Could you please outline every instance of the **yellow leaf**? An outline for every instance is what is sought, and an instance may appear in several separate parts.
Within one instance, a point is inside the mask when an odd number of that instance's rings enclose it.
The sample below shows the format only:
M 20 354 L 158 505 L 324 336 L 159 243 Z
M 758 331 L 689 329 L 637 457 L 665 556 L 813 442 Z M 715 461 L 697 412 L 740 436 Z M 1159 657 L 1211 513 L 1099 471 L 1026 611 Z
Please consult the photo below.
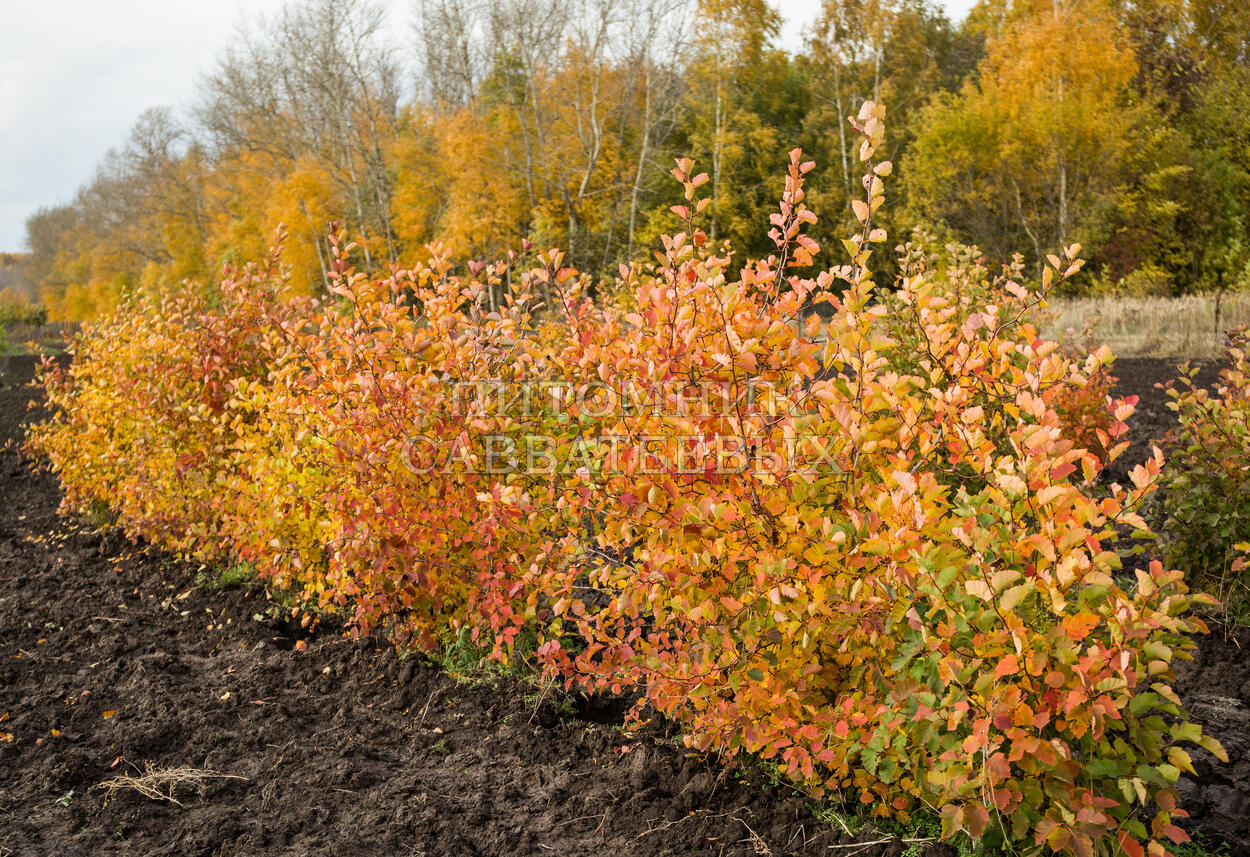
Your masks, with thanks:
M 1048 504 L 1063 494 L 1068 490 L 1067 486 L 1061 485 L 1052 485 L 1041 489 L 1037 494 L 1037 500 L 1039 504 L 1044 505 Z
M 1032 588 L 1030 583 L 1022 583 L 1009 589 L 1005 592 L 1000 600 L 1000 609 L 1006 612 L 1012 611 L 1029 592 Z
M 965 587 L 968 593 L 983 600 L 989 601 L 993 595 L 992 591 L 989 586 L 984 580 L 978 579 L 972 579 L 965 582 Z
M 1195 774 L 1191 758 L 1187 752 L 1179 747 L 1174 746 L 1168 749 L 1168 758 L 1172 765 L 1180 769 Z

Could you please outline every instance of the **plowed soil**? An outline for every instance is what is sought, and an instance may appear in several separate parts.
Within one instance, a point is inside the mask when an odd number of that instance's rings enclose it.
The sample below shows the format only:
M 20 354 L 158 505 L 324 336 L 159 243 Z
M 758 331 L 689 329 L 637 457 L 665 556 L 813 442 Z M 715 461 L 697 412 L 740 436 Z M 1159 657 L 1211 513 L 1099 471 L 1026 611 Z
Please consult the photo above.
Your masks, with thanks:
M 911 844 L 867 829 L 857 839 L 816 819 L 803 795 L 769 783 L 761 770 L 688 755 L 668 727 L 654 724 L 635 736 L 622 733 L 619 702 L 579 699 L 561 706 L 533 687 L 508 681 L 465 683 L 416 658 L 400 659 L 383 640 L 348 641 L 328 623 L 309 635 L 255 588 L 215 588 L 196 584 L 197 568 L 57 514 L 59 488 L 11 447 L 0 453 L 0 857 L 23 855 L 570 855 L 899 855 Z M 1197 830 L 1232 854 L 1250 854 L 1250 666 L 1237 635 L 1221 632 L 1204 637 L 1199 661 L 1183 670 L 1180 687 L 1193 712 L 1228 748 L 1233 765 L 1198 758 L 1200 778 L 1182 785 Z M 0 440 L 20 437 L 30 391 L 31 360 L 0 361 Z M 1120 361 L 1121 387 L 1143 395 L 1151 437 L 1165 432 L 1168 415 L 1150 384 L 1173 376 L 1165 363 Z M 148 771 L 177 773 L 175 782 L 152 780 L 147 797 L 133 786 Z M 927 855 L 954 855 L 945 844 L 917 843 Z M 133 781 L 110 791 L 104 784 L 124 775 Z

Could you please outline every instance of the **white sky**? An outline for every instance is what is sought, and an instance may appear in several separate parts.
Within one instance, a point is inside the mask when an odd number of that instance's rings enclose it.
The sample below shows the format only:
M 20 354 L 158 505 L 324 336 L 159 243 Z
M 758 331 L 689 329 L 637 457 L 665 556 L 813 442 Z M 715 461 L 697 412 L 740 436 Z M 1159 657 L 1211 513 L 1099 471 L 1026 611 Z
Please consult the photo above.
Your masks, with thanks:
M 121 145 L 138 114 L 152 106 L 184 107 L 193 99 L 198 79 L 209 70 L 244 15 L 273 15 L 285 0 L 0 0 L 0 175 L 0 252 L 24 250 L 25 218 L 41 206 L 67 202 L 92 173 L 107 150 Z M 792 50 L 801 47 L 802 31 L 821 6 L 819 0 L 773 0 L 787 18 L 781 44 Z M 411 0 L 382 0 L 390 10 L 390 27 L 397 45 L 408 41 Z M 960 20 L 972 4 L 972 0 L 939 0 L 953 18 Z

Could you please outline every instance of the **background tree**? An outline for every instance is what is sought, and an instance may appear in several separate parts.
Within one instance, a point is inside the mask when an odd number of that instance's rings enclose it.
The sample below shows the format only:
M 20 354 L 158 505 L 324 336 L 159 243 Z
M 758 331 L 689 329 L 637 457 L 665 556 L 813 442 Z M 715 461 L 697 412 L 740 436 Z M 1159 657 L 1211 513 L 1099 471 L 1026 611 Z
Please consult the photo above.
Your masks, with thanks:
M 285 226 L 294 287 L 313 292 L 326 289 L 328 222 L 341 220 L 359 244 L 354 263 L 379 270 L 436 242 L 457 262 L 501 257 L 525 243 L 558 247 L 592 279 L 613 274 L 621 262 L 648 258 L 657 236 L 673 226 L 672 158 L 691 156 L 709 176 L 706 231 L 738 254 L 768 255 L 772 245 L 761 228 L 780 189 L 773 178 L 797 145 L 818 165 L 807 177 L 808 203 L 822 215 L 811 235 L 828 249 L 851 223 L 850 200 L 860 194 L 845 117 L 865 98 L 888 105 L 891 129 L 880 150 L 900 177 L 900 201 L 880 221 L 897 239 L 918 227 L 977 246 L 995 263 L 1024 246 L 1033 262 L 1077 240 L 1091 263 L 1066 288 L 1166 293 L 1250 287 L 1250 46 L 1250 6 L 1230 0 L 983 0 L 957 25 L 931 0 L 826 0 L 795 55 L 775 46 L 782 18 L 767 0 L 414 0 L 408 44 L 389 44 L 381 8 L 372 0 L 293 0 L 277 17 L 248 19 L 201 86 L 187 122 L 167 110 L 149 111 L 70 203 L 36 212 L 28 222 L 29 270 L 55 317 L 84 318 L 113 305 L 127 289 L 165 290 L 216 276 L 221 265 L 263 255 L 279 225 Z M 870 260 L 879 282 L 891 282 L 893 254 L 879 252 Z
M 991 36 L 976 80 L 967 82 L 958 96 L 939 97 L 924 111 L 906 173 L 912 213 L 920 219 L 946 223 L 962 240 L 979 245 L 1001 260 L 1019 246 L 1031 247 L 1036 264 L 1048 253 L 1080 239 L 1085 220 L 1100 206 L 1107 205 L 1125 182 L 1128 151 L 1153 118 L 1149 107 L 1133 99 L 1131 85 L 1139 69 L 1131 47 L 1099 0 L 1057 2 Z
M 389 47 L 380 40 L 384 13 L 366 0 L 312 0 L 287 7 L 280 16 L 245 30 L 206 81 L 203 100 L 196 112 L 221 170 L 261 171 L 261 189 L 298 168 L 306 176 L 316 171 L 318 192 L 323 181 L 330 185 L 333 206 L 360 236 L 365 265 L 396 259 L 396 243 L 391 224 L 392 181 L 385 151 L 395 132 L 398 111 L 400 71 Z M 228 220 L 249 220 L 261 200 L 237 193 L 255 184 L 239 176 L 227 183 L 233 192 L 224 199 Z M 315 251 L 324 264 L 327 249 L 319 245 Z M 262 227 L 277 226 L 265 217 Z

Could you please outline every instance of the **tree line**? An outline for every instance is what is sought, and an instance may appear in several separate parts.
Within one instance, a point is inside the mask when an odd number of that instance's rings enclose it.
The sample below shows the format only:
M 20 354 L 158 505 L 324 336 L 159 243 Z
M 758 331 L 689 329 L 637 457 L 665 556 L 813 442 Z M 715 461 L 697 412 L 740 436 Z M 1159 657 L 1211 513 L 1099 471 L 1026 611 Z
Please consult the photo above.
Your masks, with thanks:
M 798 53 L 777 47 L 782 18 L 766 0 L 415 0 L 410 40 L 392 44 L 380 9 L 367 0 L 297 0 L 275 16 L 242 26 L 184 112 L 151 108 L 69 203 L 39 210 L 27 220 L 28 270 L 53 318 L 84 319 L 114 306 L 130 290 L 158 291 L 216 277 L 221 266 L 262 257 L 282 223 L 295 286 L 313 292 L 324 290 L 330 258 L 326 225 L 339 220 L 359 240 L 359 265 L 379 270 L 439 242 L 455 260 L 498 258 L 526 243 L 564 248 L 570 265 L 609 277 L 625 261 L 648 257 L 658 235 L 672 229 L 680 190 L 668 174 L 675 156 L 691 156 L 709 176 L 706 232 L 744 256 L 768 254 L 767 218 L 781 189 L 788 150 L 800 146 L 818 165 L 809 177 L 809 205 L 823 217 L 813 232 L 833 261 L 857 197 L 856 146 L 844 120 L 865 98 L 888 105 L 891 130 L 885 146 L 898 171 L 900 202 L 884 220 L 900 242 L 914 230 L 977 247 L 995 264 L 1023 252 L 1026 270 L 1038 270 L 1046 255 L 1079 241 L 1090 263 L 1071 288 L 1088 291 L 1163 294 L 1250 286 L 1250 5 L 1238 0 L 983 0 L 958 24 L 929 0 L 825 0 Z

